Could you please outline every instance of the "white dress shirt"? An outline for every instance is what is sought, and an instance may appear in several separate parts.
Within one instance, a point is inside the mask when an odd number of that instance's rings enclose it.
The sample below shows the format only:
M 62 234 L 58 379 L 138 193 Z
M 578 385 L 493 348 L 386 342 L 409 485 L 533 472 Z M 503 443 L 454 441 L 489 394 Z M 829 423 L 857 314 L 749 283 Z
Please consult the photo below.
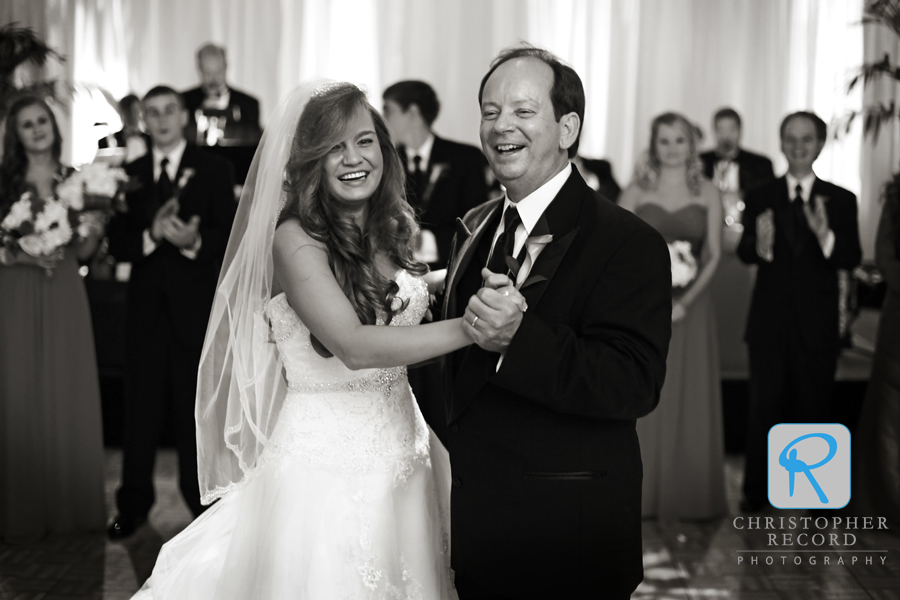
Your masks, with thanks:
M 162 173 L 162 161 L 167 158 L 166 172 L 174 188 L 178 186 L 177 176 L 182 157 L 187 145 L 183 138 L 174 148 L 167 152 L 163 152 L 155 146 L 152 147 L 153 174 L 154 184 L 157 184 Z M 143 231 L 143 255 L 147 256 L 153 253 L 160 243 L 153 240 L 149 228 Z M 179 249 L 181 254 L 187 258 L 195 261 L 201 245 L 200 235 L 198 231 L 196 241 L 193 246 Z M 159 199 L 165 203 L 169 199 Z
M 414 157 L 419 155 L 420 159 L 419 165 L 423 173 L 427 172 L 430 160 L 430 156 L 435 138 L 434 134 L 430 134 L 418 149 L 411 149 L 405 146 L 408 170 L 411 173 L 415 171 Z
M 815 173 L 811 172 L 799 180 L 790 173 L 785 174 L 788 188 L 788 196 L 790 201 L 794 203 L 796 186 L 799 184 L 802 190 L 802 199 L 806 206 L 815 211 L 815 206 L 809 204 L 812 190 L 816 177 Z M 823 254 L 826 259 L 830 257 L 833 251 L 835 242 L 835 236 L 833 230 L 829 228 L 826 238 L 820 243 Z
M 503 205 L 504 212 L 510 204 L 517 208 L 521 221 L 516 228 L 513 255 L 517 257 L 538 221 L 550 204 L 558 194 L 572 172 L 572 166 L 569 162 L 563 170 L 539 188 L 515 204 L 506 195 Z M 535 245 L 525 257 L 517 275 L 516 282 L 517 286 L 521 285 L 527 278 L 536 259 L 546 245 Z M 491 254 L 493 254 L 497 240 L 504 230 L 504 219 L 501 218 L 500 223 L 493 237 Z M 499 370 L 505 356 L 502 352 L 494 371 Z

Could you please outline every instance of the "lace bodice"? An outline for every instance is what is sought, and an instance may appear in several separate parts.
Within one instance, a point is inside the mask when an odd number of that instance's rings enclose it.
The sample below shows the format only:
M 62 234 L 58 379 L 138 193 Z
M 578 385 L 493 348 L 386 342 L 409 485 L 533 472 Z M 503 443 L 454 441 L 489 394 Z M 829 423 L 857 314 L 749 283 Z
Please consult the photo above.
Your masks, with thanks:
M 310 340 L 310 333 L 282 294 L 271 299 L 266 309 L 285 369 L 289 392 L 264 456 L 265 462 L 280 462 L 289 457 L 301 457 L 310 462 L 330 467 L 348 475 L 363 475 L 376 468 L 392 472 L 398 484 L 404 481 L 416 462 L 428 459 L 428 433 L 420 412 L 412 397 L 406 377 L 406 367 L 350 370 L 336 357 L 325 358 L 317 353 Z M 389 326 L 405 326 L 419 324 L 426 310 L 428 299 L 427 286 L 421 278 L 400 270 L 396 280 L 399 287 L 398 301 L 409 300 L 407 307 L 393 318 Z M 384 320 L 379 317 L 378 324 L 383 326 Z
M 282 293 L 271 299 L 265 307 L 285 368 L 289 391 L 296 392 L 336 391 L 340 390 L 357 391 L 375 385 L 389 385 L 405 372 L 405 368 L 350 370 L 337 357 L 325 358 L 317 353 L 310 340 L 310 332 L 287 302 L 286 296 Z M 427 309 L 428 297 L 427 286 L 421 278 L 412 275 L 401 269 L 396 279 L 399 289 L 396 295 L 397 301 L 410 300 L 407 308 L 394 316 L 389 326 L 405 326 L 419 324 Z M 384 319 L 379 316 L 377 324 L 384 325 Z

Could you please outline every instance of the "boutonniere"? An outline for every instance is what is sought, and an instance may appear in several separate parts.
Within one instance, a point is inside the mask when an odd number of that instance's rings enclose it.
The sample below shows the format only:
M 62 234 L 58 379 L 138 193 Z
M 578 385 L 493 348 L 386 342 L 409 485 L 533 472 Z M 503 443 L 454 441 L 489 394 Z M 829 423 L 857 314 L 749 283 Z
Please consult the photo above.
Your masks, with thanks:
M 185 168 L 182 173 L 177 183 L 175 193 L 175 197 L 180 197 L 180 195 L 183 190 L 194 176 L 197 171 L 193 168 Z
M 538 275 L 531 276 L 520 282 L 518 280 L 521 267 L 518 262 L 514 257 L 506 256 L 506 263 L 512 273 L 517 283 L 515 288 L 520 291 L 529 286 L 547 280 L 546 276 Z M 537 257 L 544 247 L 553 240 L 553 234 L 546 234 L 527 238 L 525 244 L 527 253 L 527 257 L 531 259 L 531 264 L 534 265 Z
M 449 170 L 449 163 L 439 163 L 432 166 L 431 173 L 429 179 L 429 185 L 434 185 L 445 171 Z

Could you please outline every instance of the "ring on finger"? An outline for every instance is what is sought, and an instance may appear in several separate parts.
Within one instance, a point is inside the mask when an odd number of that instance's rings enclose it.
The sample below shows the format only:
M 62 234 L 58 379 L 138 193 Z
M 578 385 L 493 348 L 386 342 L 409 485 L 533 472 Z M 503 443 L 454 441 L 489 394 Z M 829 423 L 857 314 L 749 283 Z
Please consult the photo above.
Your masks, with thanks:
M 476 325 L 476 324 L 479 319 L 479 317 L 477 316 L 475 316 L 471 324 L 474 329 Z

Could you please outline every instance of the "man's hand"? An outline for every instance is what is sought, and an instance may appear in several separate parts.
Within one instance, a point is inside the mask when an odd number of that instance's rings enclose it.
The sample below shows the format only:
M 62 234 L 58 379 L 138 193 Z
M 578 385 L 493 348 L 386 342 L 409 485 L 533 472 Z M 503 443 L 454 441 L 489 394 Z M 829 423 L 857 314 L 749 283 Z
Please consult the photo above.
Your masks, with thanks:
M 183 222 L 178 216 L 173 215 L 166 220 L 162 222 L 162 229 L 163 237 L 175 246 L 179 248 L 191 248 L 196 244 L 197 238 L 197 233 L 200 221 L 200 217 L 196 215 L 192 216 L 187 223 Z
M 171 217 L 176 216 L 179 209 L 178 199 L 173 197 L 160 207 L 154 216 L 150 231 L 150 235 L 154 242 L 159 243 L 164 237 L 164 225 Z
M 808 202 L 804 204 L 803 209 L 808 225 L 819 241 L 823 246 L 830 230 L 827 213 L 821 197 L 815 196 Z M 815 207 L 809 207 L 814 203 Z
M 472 337 L 473 341 L 486 350 L 493 352 L 505 353 L 521 322 L 524 308 L 526 306 L 524 297 L 514 287 L 506 276 L 492 273 L 484 268 L 482 275 L 486 281 L 486 286 L 479 290 L 476 295 L 471 297 L 464 315 L 467 333 Z M 505 280 L 507 285 L 500 286 Z
M 764 260 L 768 262 L 772 262 L 774 256 L 773 251 L 775 235 L 774 214 L 771 208 L 758 215 L 756 221 L 756 225 L 757 245 L 756 243 L 757 254 Z

